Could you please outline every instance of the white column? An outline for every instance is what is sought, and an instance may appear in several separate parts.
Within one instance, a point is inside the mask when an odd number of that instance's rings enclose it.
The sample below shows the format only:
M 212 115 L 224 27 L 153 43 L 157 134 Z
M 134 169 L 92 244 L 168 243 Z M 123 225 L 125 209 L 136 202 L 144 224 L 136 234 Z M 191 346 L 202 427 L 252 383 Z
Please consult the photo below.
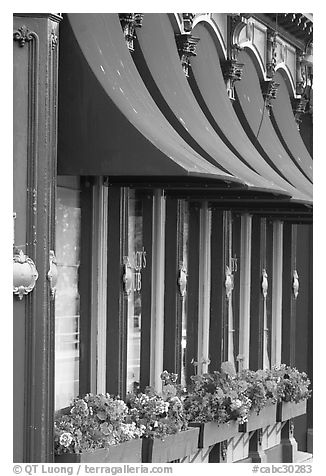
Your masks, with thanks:
M 241 215 L 241 245 L 240 268 L 240 299 L 239 306 L 240 310 L 239 323 L 239 353 L 238 357 L 239 365 L 239 371 L 245 368 L 249 368 L 249 355 L 250 333 L 250 297 L 251 275 L 251 245 L 252 223 L 252 216 L 248 214 Z
M 92 268 L 92 299 L 92 303 L 91 330 L 92 334 L 91 355 L 91 391 L 99 393 L 105 393 L 106 389 L 106 338 L 107 316 L 107 249 L 108 227 L 108 187 L 103 185 L 103 179 L 101 176 L 93 190 L 93 220 L 92 224 L 93 230 L 93 240 L 92 247 L 93 251 Z
M 198 317 L 198 373 L 204 373 L 208 372 L 209 356 L 209 331 L 210 309 L 211 270 L 211 212 L 208 208 L 208 202 L 204 202 L 200 211 L 200 223 L 199 254 L 199 294 Z
M 273 279 L 272 302 L 272 314 L 271 361 L 272 365 L 277 365 L 281 364 L 281 353 L 282 331 L 282 279 L 283 257 L 283 222 L 279 221 L 275 221 L 273 225 Z
M 160 392 L 162 385 L 160 375 L 163 370 L 163 353 L 164 331 L 164 301 L 165 257 L 165 199 L 163 191 L 160 188 L 154 191 L 153 204 L 153 226 L 152 259 L 152 290 L 151 325 L 151 346 L 150 385 Z

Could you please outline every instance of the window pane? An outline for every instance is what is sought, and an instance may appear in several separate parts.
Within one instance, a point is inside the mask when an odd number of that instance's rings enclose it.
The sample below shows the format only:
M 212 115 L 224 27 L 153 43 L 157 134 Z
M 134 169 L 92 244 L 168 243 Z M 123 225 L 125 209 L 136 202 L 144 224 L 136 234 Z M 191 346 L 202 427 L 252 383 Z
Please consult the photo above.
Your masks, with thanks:
M 140 361 L 141 339 L 141 276 L 142 270 L 146 265 L 146 258 L 143 247 L 143 229 L 142 206 L 142 200 L 135 198 L 134 191 L 130 191 L 128 223 L 128 256 L 130 265 L 132 269 L 134 279 L 133 284 L 133 288 L 128 297 L 128 322 L 127 355 L 127 392 L 133 392 L 139 387 L 140 377 Z
M 58 409 L 68 405 L 72 398 L 79 394 L 79 332 L 80 310 L 78 283 L 78 275 L 80 252 L 80 220 L 81 216 L 79 190 L 62 187 L 57 187 L 56 216 L 56 252 L 58 271 L 58 279 L 55 304 L 55 408 Z

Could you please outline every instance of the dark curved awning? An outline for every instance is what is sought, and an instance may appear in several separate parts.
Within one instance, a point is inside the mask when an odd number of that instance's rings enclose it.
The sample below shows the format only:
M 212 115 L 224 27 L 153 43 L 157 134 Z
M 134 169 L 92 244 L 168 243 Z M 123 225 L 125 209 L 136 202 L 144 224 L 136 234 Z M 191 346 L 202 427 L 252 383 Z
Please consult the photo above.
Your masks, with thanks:
M 280 141 L 271 122 L 269 115 L 265 106 L 258 75 L 252 59 L 247 51 L 241 51 L 238 57 L 238 61 L 244 65 L 242 79 L 236 82 L 235 86 L 237 97 L 237 101 L 235 101 L 235 108 L 239 118 L 247 134 L 263 157 L 292 185 L 300 191 L 308 196 L 312 202 L 312 185 L 307 179 L 289 156 Z
M 211 126 L 197 102 L 188 83 L 182 68 L 177 49 L 174 32 L 168 14 L 155 13 L 151 14 L 145 13 L 142 28 L 138 29 L 137 34 L 139 45 L 135 50 L 134 58 L 145 83 L 154 99 L 171 123 L 182 137 L 196 150 L 202 150 L 205 155 L 205 159 L 209 160 L 214 164 L 223 168 L 246 183 L 249 187 L 276 193 L 280 192 L 287 195 L 286 191 L 282 190 L 278 185 L 272 183 L 252 170 L 229 149 Z
M 224 140 L 233 151 L 244 160 L 258 173 L 262 176 L 278 186 L 289 192 L 293 199 L 300 201 L 309 201 L 309 198 L 290 184 L 277 173 L 264 159 L 259 153 L 247 136 L 233 108 L 227 93 L 216 46 L 213 38 L 204 23 L 198 23 L 193 29 L 192 34 L 199 39 L 196 50 L 196 56 L 191 58 L 191 68 L 192 74 L 190 78 L 190 83 L 198 102 L 207 116 L 214 128 L 218 129 L 218 132 L 224 136 Z
M 161 181 L 166 177 L 170 180 L 201 180 L 224 184 L 233 182 L 242 184 L 240 180 L 212 165 L 190 148 L 175 131 L 157 107 L 140 78 L 125 42 L 119 19 L 117 14 L 69 14 L 61 24 L 60 55 L 58 142 L 58 174 L 107 175 L 112 179 L 131 177 L 144 181 L 150 177 Z
M 273 101 L 272 116 L 275 122 L 276 129 L 283 144 L 294 161 L 312 183 L 313 177 L 313 161 L 302 139 L 295 120 L 292 108 L 292 106 L 286 83 L 280 71 L 277 71 L 275 75 L 275 82 L 279 84 L 276 99 Z

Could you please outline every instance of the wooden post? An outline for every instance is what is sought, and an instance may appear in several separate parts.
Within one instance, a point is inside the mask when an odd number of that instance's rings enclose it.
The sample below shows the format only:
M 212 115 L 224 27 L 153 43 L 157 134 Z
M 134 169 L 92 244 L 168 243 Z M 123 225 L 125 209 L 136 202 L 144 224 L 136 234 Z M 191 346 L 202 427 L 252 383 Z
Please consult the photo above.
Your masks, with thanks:
M 59 23 L 62 17 L 51 13 L 38 14 L 20 13 L 14 15 L 13 36 L 13 72 L 14 164 L 14 211 L 16 215 L 16 230 L 15 245 L 33 260 L 38 272 L 38 279 L 34 290 L 20 301 L 14 296 L 14 360 L 13 365 L 14 387 L 14 462 L 53 462 L 54 368 L 54 302 L 50 294 L 48 275 L 50 250 L 55 251 L 54 230 L 55 196 L 57 152 L 57 92 Z

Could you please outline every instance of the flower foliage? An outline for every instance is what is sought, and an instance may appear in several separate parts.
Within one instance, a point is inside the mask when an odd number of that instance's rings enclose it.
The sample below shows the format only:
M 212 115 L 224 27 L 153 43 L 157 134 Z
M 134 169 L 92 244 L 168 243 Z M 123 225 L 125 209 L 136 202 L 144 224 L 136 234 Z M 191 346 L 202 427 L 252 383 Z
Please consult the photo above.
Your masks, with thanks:
M 144 429 L 144 437 L 154 437 L 164 439 L 167 435 L 176 433 L 187 428 L 187 421 L 185 416 L 183 403 L 180 396 L 181 388 L 176 383 L 177 375 L 165 371 L 160 375 L 163 382 L 162 393 L 158 393 L 152 387 L 147 387 L 144 393 L 133 394 L 129 394 L 127 402 L 132 419 L 138 426 L 141 425 Z
M 247 397 L 246 392 L 247 387 L 246 382 L 239 380 L 236 376 L 231 373 L 226 373 L 225 371 L 217 372 L 210 374 L 206 374 L 192 377 L 193 384 L 190 388 L 184 402 L 186 414 L 189 421 L 202 422 L 215 421 L 219 423 L 224 423 L 232 420 L 236 420 L 240 423 L 247 421 L 247 417 L 251 406 L 251 400 Z
M 277 389 L 277 397 L 278 401 L 291 402 L 295 402 L 297 403 L 310 397 L 311 395 L 311 391 L 309 388 L 310 384 L 310 380 L 305 372 L 300 372 L 295 368 L 283 364 L 279 366 L 274 366 L 271 371 L 273 378 L 276 383 Z
M 246 390 L 245 392 L 247 396 L 251 401 L 251 409 L 256 412 L 259 413 L 261 409 L 269 403 L 276 403 L 277 399 L 277 384 L 274 377 L 272 372 L 269 370 L 264 370 L 260 369 L 256 371 L 245 369 L 238 374 L 238 379 L 246 382 Z
M 187 429 L 189 422 L 205 422 L 214 421 L 220 424 L 231 421 L 246 422 L 250 411 L 259 412 L 266 404 L 280 402 L 299 402 L 310 397 L 311 392 L 309 388 L 310 382 L 306 374 L 284 364 L 274 367 L 270 370 L 260 370 L 254 371 L 246 369 L 237 374 L 231 362 L 224 362 L 221 366 L 221 371 L 191 377 L 192 382 L 186 390 L 177 383 L 178 375 L 164 371 L 161 375 L 163 389 L 160 393 L 149 387 L 142 393 L 128 394 L 126 403 L 118 397 L 107 394 L 88 394 L 81 398 L 75 398 L 70 406 L 63 412 L 59 412 L 55 415 L 54 432 L 55 454 L 78 453 L 109 447 L 139 437 L 164 438 L 168 435 Z
M 56 454 L 69 453 L 80 453 L 84 451 L 104 448 L 142 436 L 144 429 L 139 425 L 131 421 L 126 403 L 122 400 L 118 398 L 112 397 L 108 394 L 88 394 L 81 398 L 76 398 L 64 414 L 58 412 L 55 417 L 54 428 L 55 437 L 54 438 Z

